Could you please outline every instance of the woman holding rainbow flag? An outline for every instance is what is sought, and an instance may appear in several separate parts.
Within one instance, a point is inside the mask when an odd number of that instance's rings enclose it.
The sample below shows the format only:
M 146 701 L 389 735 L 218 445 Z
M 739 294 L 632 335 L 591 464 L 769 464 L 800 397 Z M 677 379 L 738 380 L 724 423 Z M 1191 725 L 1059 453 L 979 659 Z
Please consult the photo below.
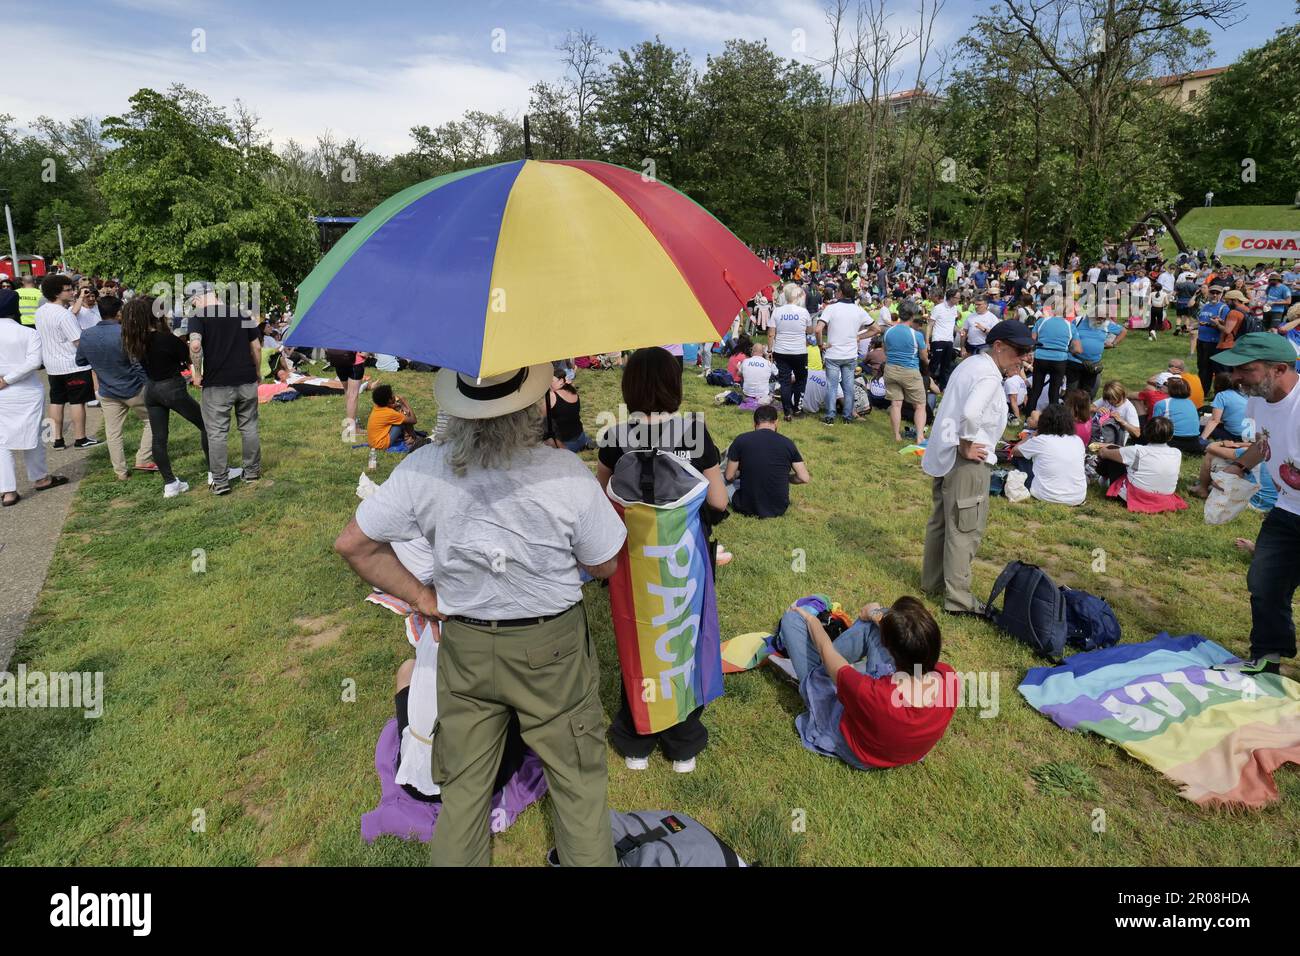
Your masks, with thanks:
M 611 611 L 623 675 L 624 698 L 609 730 L 609 739 L 631 770 L 645 770 L 652 752 L 660 745 L 676 772 L 690 773 L 709 736 L 700 718 L 705 704 L 722 694 L 720 643 L 707 527 L 726 517 L 727 499 L 718 450 L 699 415 L 679 415 L 683 387 L 675 358 L 662 348 L 640 348 L 628 360 L 622 379 L 622 396 L 629 412 L 628 421 L 607 429 L 600 437 L 597 478 L 624 518 L 629 533 L 610 587 Z

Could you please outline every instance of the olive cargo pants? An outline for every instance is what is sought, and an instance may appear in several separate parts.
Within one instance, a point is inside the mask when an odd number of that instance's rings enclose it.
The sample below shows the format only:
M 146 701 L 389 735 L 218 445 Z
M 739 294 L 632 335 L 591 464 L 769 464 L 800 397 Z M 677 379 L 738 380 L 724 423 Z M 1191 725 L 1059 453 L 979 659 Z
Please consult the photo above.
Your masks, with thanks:
M 587 626 L 585 608 L 580 604 L 551 620 L 534 626 L 489 628 L 450 619 L 443 623 L 437 673 L 439 713 L 432 744 L 432 777 L 441 787 L 442 807 L 430 845 L 433 866 L 489 865 L 490 861 L 490 804 L 493 784 L 501 759 L 511 709 L 518 715 L 523 742 L 537 753 L 542 762 L 554 811 L 553 830 L 561 866 L 611 866 L 616 863 L 607 805 L 606 720 L 598 695 L 598 662 Z
M 991 469 L 987 464 L 959 457 L 946 476 L 933 479 L 932 492 L 933 510 L 926 529 L 921 587 L 926 594 L 942 599 L 944 608 L 951 611 L 981 610 L 983 606 L 971 593 L 971 566 L 985 531 L 988 516 Z

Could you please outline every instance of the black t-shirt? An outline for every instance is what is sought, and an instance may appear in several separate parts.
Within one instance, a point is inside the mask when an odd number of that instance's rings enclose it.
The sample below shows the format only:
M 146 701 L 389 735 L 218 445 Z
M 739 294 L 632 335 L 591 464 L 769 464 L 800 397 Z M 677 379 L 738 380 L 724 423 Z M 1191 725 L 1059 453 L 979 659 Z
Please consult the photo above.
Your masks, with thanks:
M 639 417 L 603 432 L 599 441 L 598 461 L 612 471 L 622 456 L 630 451 L 645 451 L 655 447 L 675 455 L 701 472 L 720 464 L 720 454 L 704 423 L 703 417 L 695 413 L 676 415 L 654 422 Z
M 191 316 L 188 322 L 188 332 L 202 335 L 203 367 L 203 386 L 235 386 L 258 383 L 258 370 L 254 363 L 249 343 L 258 339 L 257 324 L 250 322 L 247 328 L 239 316 L 227 316 L 221 307 L 213 307 Z
M 147 351 L 141 364 L 150 380 L 159 382 L 178 377 L 183 369 L 189 365 L 190 359 L 188 347 L 182 339 L 172 333 L 156 329 L 152 334 L 148 342 Z
M 733 508 L 740 513 L 757 517 L 776 517 L 784 514 L 789 504 L 789 475 L 793 463 L 803 460 L 793 440 L 771 429 L 757 428 L 737 437 L 728 448 L 728 458 L 739 465 L 740 486 L 737 490 L 732 501 Z

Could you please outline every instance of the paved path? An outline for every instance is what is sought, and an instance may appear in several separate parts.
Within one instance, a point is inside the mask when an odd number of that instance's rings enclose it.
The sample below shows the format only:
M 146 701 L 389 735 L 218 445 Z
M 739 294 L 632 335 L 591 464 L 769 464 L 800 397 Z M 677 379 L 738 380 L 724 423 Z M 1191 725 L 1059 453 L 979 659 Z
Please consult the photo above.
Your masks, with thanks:
M 65 450 L 47 450 L 48 466 L 52 474 L 61 474 L 71 479 L 67 485 L 45 491 L 32 491 L 21 462 L 17 462 L 18 490 L 23 499 L 16 506 L 0 509 L 0 604 L 0 671 L 7 669 L 13 650 L 40 595 L 58 538 L 67 516 L 72 499 L 86 470 L 86 458 L 96 448 L 76 449 L 70 447 Z M 102 439 L 102 416 L 99 408 L 88 408 L 87 433 Z M 71 422 L 69 416 L 65 421 L 71 435 Z

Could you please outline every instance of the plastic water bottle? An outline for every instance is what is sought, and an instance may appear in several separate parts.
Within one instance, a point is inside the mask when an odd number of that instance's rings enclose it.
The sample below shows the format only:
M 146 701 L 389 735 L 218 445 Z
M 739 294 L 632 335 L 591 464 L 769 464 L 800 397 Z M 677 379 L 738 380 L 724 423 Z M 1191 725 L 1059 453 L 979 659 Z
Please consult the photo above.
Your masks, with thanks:
M 374 472 L 377 468 L 377 451 L 372 448 L 369 453 L 367 470 Z

